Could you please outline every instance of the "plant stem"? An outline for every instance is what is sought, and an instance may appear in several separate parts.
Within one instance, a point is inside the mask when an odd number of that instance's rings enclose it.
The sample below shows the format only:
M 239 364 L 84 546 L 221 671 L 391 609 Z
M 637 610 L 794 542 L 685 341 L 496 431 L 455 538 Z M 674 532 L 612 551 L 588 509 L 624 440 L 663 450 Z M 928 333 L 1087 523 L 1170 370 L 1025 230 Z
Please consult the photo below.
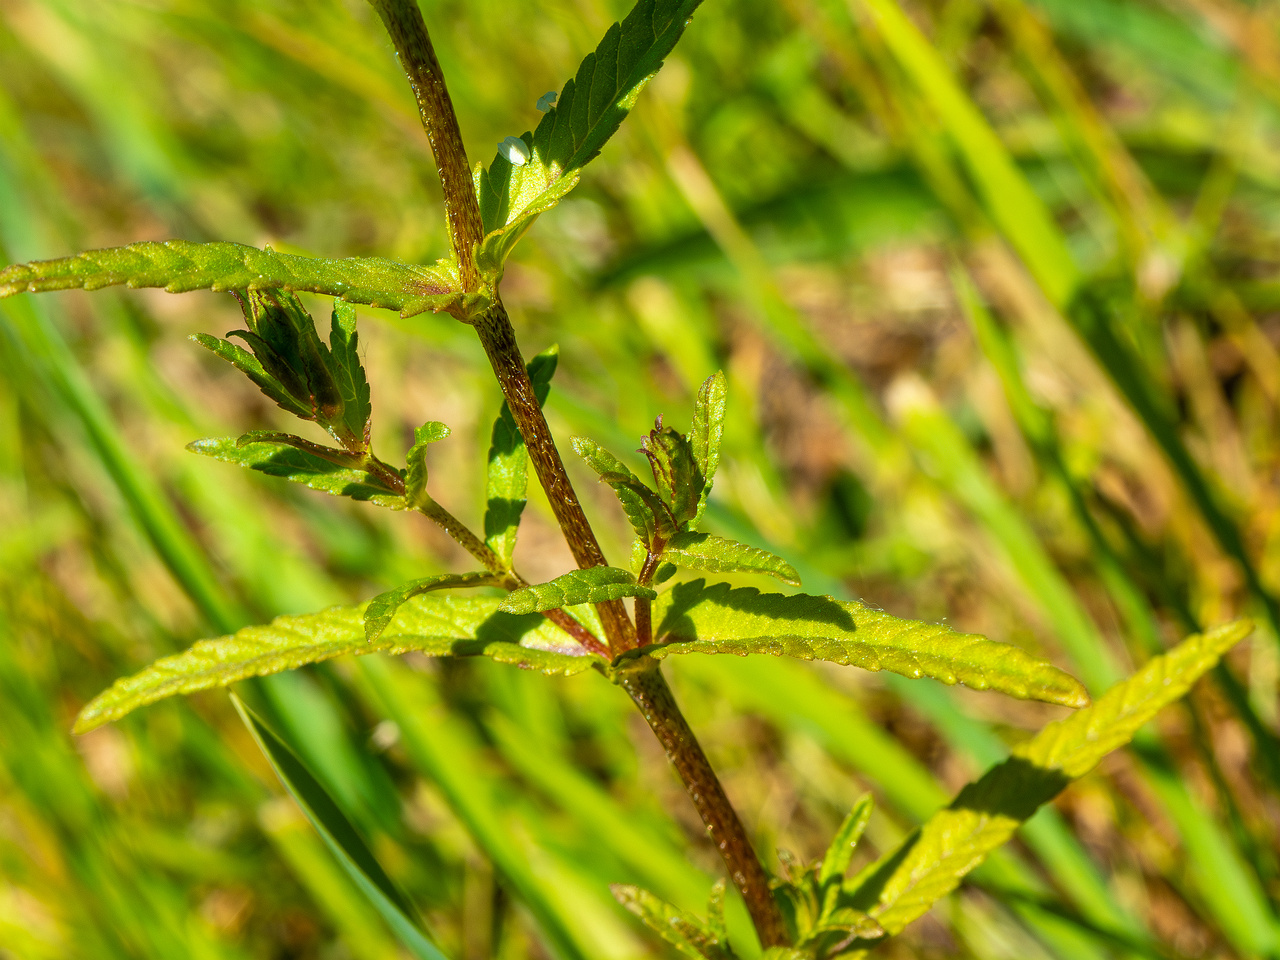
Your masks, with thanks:
M 619 673 L 619 682 L 641 710 L 676 769 L 745 900 L 761 941 L 766 947 L 788 945 L 783 922 L 768 886 L 768 879 L 733 808 L 655 662 L 647 657 Z M 385 23 L 413 89 L 441 176 L 451 239 L 465 290 L 474 292 L 482 283 L 474 261 L 474 249 L 483 237 L 483 228 L 463 142 L 445 82 L 415 0 L 369 0 Z M 569 479 L 532 386 L 508 316 L 495 290 L 491 306 L 473 323 L 528 450 L 530 460 L 577 563 L 584 568 L 607 563 Z M 636 647 L 636 631 L 620 600 L 597 605 L 612 657 Z
M 568 477 L 530 380 L 509 319 L 500 301 L 495 299 L 494 305 L 475 321 L 474 325 L 527 448 L 529 457 L 576 562 L 583 568 L 605 565 L 606 560 Z M 635 630 L 620 600 L 597 605 L 613 657 L 636 646 Z
M 443 74 L 415 0 L 369 0 L 388 31 L 417 101 L 420 117 L 428 138 L 442 181 L 446 217 L 454 254 L 458 262 L 463 289 L 469 292 L 481 287 L 481 279 L 474 260 L 474 248 L 483 238 L 483 227 L 462 137 Z
M 656 661 L 646 655 L 633 667 L 619 671 L 617 681 L 629 694 L 662 744 L 669 760 L 673 764 L 729 870 L 731 879 L 742 895 L 763 947 L 789 945 L 782 918 L 769 886 L 768 878 L 756 855 L 744 828 L 716 775 L 673 697 Z

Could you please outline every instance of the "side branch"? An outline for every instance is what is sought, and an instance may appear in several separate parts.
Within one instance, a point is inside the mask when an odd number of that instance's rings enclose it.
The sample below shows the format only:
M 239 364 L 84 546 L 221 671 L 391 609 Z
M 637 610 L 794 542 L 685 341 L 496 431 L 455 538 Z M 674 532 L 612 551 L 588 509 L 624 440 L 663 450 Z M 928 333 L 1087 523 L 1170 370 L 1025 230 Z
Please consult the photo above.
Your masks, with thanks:
M 688 795 L 697 809 L 730 874 L 731 879 L 742 895 L 762 945 L 766 948 L 789 945 L 782 916 L 770 890 L 768 878 L 756 855 L 744 828 L 695 736 L 681 712 L 656 662 L 647 657 L 636 669 L 621 671 L 618 680 L 643 714 L 684 784 Z
M 475 247 L 483 238 L 483 227 L 464 145 L 454 109 L 422 16 L 415 0 L 369 0 L 387 29 L 415 95 L 421 117 L 442 181 L 446 216 L 464 290 L 470 292 L 479 289 L 481 280 L 474 258 Z

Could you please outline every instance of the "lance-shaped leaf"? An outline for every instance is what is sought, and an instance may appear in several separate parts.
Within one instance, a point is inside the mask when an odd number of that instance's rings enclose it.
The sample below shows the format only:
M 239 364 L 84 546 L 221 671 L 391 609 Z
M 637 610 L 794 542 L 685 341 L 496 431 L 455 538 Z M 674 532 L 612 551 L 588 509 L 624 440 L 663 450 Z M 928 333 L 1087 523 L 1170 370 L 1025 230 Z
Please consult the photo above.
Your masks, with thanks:
M 370 643 L 378 640 L 401 606 L 411 598 L 436 590 L 499 585 L 501 578 L 490 572 L 485 571 L 462 574 L 442 574 L 410 581 L 376 596 L 367 603 L 364 615 L 364 627 L 366 640 Z
M 623 907 L 640 918 L 643 923 L 689 960 L 733 960 L 734 954 L 725 938 L 714 931 L 695 916 L 664 901 L 647 891 L 633 885 L 613 884 L 610 888 L 614 896 Z
M 824 855 L 818 877 L 818 883 L 824 886 L 828 883 L 842 878 L 847 871 L 855 849 L 863 834 L 869 821 L 873 806 L 873 800 L 870 793 L 861 795 L 842 823 Z
M 640 0 L 622 21 L 609 28 L 596 50 L 583 60 L 575 77 L 567 82 L 555 102 L 533 132 L 522 136 L 528 159 L 515 164 L 500 150 L 486 171 L 477 165 L 475 176 L 484 227 L 487 234 L 478 251 L 479 268 L 492 278 L 500 276 L 507 256 L 538 215 L 554 207 L 577 183 L 582 167 L 596 156 L 633 106 L 641 90 L 672 50 L 701 0 Z
M 449 310 L 466 314 L 480 305 L 476 295 L 462 295 L 456 264 L 443 260 L 430 267 L 405 264 L 382 258 L 319 259 L 281 253 L 230 242 L 197 243 L 181 240 L 142 242 L 120 247 L 83 252 L 70 257 L 12 265 L 0 271 L 0 296 L 78 288 L 94 290 L 109 286 L 160 287 L 174 293 L 198 290 L 301 290 L 333 296 L 349 302 L 396 310 L 406 317 L 429 311 Z
M 267 396 L 283 409 L 303 419 L 311 419 L 311 409 L 291 396 L 282 384 L 267 372 L 255 356 L 237 344 L 208 334 L 198 333 L 190 338 L 219 357 L 229 362 L 246 375 Z
M 506 567 L 510 567 L 516 542 L 518 527 L 526 503 L 527 483 L 527 449 L 508 406 L 505 402 L 493 426 L 488 461 L 486 497 L 487 501 L 484 523 L 486 544 Z M 558 347 L 554 345 L 533 358 L 527 368 L 539 405 L 544 404 L 550 389 L 550 383 L 558 362 Z
M 673 428 L 663 426 L 659 417 L 657 425 L 642 442 L 642 449 L 650 463 L 658 493 L 677 526 L 685 525 L 695 518 L 705 485 L 705 479 L 695 459 L 693 449 L 688 439 Z
M 1252 624 L 1241 620 L 1189 638 L 1163 656 L 1155 657 L 1130 678 L 1115 685 L 1092 705 L 1048 726 L 1012 752 L 1012 756 L 963 789 L 948 807 L 936 814 L 902 844 L 852 881 L 843 899 L 866 910 L 892 935 L 926 912 L 933 903 L 953 890 L 964 876 L 979 865 L 992 850 L 1008 841 L 1021 824 L 1072 781 L 1088 772 L 1110 752 L 1129 742 L 1140 728 L 1163 707 L 1184 695 L 1194 682 L 1217 663 L 1223 654 L 1252 631 Z
M 388 481 L 358 467 L 335 463 L 315 451 L 323 451 L 331 455 L 341 453 L 293 437 L 289 443 L 281 442 L 282 434 L 249 434 L 239 440 L 231 438 L 213 438 L 198 440 L 188 445 L 187 449 L 199 454 L 239 465 L 270 476 L 283 478 L 332 495 L 372 502 L 393 509 L 407 509 L 405 498 L 391 487 Z M 310 447 L 299 449 L 299 443 Z
M 269 624 L 244 628 L 229 636 L 200 641 L 182 653 L 162 658 L 134 676 L 123 678 L 92 700 L 80 713 L 74 730 L 84 732 L 160 699 L 226 685 L 251 676 L 263 676 L 349 654 L 420 652 L 429 656 L 480 656 L 553 675 L 574 675 L 603 662 L 600 658 L 582 654 L 582 647 L 542 616 L 513 616 L 500 611 L 498 598 L 459 597 L 430 594 L 406 601 L 375 643 L 366 641 L 364 625 L 365 605 L 336 607 L 313 614 L 277 618 Z
M 637 584 L 635 577 L 627 570 L 605 566 L 596 567 L 572 571 L 545 583 L 524 587 L 511 592 L 501 603 L 499 609 L 510 614 L 531 614 L 586 603 L 597 603 L 629 597 L 656 598 L 655 590 Z
M 414 431 L 415 442 L 406 455 L 405 498 L 411 504 L 419 504 L 425 492 L 428 475 L 425 457 L 428 446 L 449 436 L 451 431 L 447 425 L 439 421 L 428 421 Z
M 343 401 L 342 423 L 351 436 L 361 440 L 367 445 L 372 412 L 369 384 L 359 356 L 355 308 L 351 304 L 335 299 L 331 318 L 329 362 L 331 373 L 337 385 Z
M 696 527 L 705 512 L 706 504 L 719 463 L 726 403 L 726 382 L 723 372 L 719 371 L 701 384 L 695 406 L 695 412 L 689 439 L 696 462 L 703 475 L 705 484 L 699 499 L 696 515 L 690 526 Z
M 783 559 L 769 552 L 728 539 L 704 533 L 685 532 L 673 537 L 662 554 L 662 560 L 677 567 L 725 573 L 730 572 L 758 573 L 772 576 L 788 584 L 800 586 L 800 578 L 795 569 Z
M 630 471 L 620 460 L 591 440 L 575 436 L 571 441 L 575 450 L 597 474 L 602 482 L 607 483 L 615 492 L 631 525 L 640 539 L 647 545 L 654 543 L 656 538 L 666 540 L 675 535 L 676 527 L 674 520 L 659 496 Z
M 384 919 L 400 941 L 417 960 L 446 960 L 445 956 L 427 936 L 421 920 L 405 896 L 386 873 L 358 832 L 328 793 L 291 748 L 237 697 L 233 696 L 233 702 L 242 719 L 282 784 L 310 822 L 343 869 Z
M 658 642 L 624 656 L 647 654 L 660 659 L 672 654 L 695 653 L 767 654 L 824 660 L 874 671 L 885 670 L 912 678 L 929 677 L 947 684 L 961 683 L 976 689 L 997 691 L 1022 699 L 1035 699 L 1079 708 L 1089 702 L 1084 686 L 1068 674 L 1018 648 L 977 635 L 960 633 L 946 626 L 898 618 L 858 603 L 808 595 L 783 596 L 697 580 L 677 585 L 655 602 L 652 615 Z

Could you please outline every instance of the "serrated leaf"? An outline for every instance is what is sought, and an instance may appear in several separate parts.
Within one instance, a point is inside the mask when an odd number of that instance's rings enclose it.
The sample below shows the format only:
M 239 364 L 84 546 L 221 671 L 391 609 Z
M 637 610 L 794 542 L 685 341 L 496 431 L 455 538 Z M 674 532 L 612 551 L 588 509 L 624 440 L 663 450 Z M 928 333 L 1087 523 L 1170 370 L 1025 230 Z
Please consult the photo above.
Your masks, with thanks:
M 725 903 L 727 888 L 725 877 L 720 877 L 714 882 L 708 898 L 708 917 L 706 925 L 707 929 L 711 935 L 728 944 L 728 931 L 725 916 Z
M 947 684 L 962 683 L 975 689 L 996 691 L 1022 699 L 1035 699 L 1075 707 L 1089 703 L 1084 687 L 1068 674 L 1014 646 L 973 634 L 959 633 L 946 626 L 898 618 L 859 603 L 809 595 L 784 596 L 721 584 L 709 586 L 702 579 L 677 585 L 655 602 L 652 613 L 657 643 L 623 656 L 649 655 L 659 660 L 671 654 L 696 653 L 769 654 L 858 666 L 871 671 L 886 670 L 911 678 L 929 677 Z
M 686 437 L 672 428 L 663 426 L 660 422 L 642 442 L 642 449 L 650 463 L 659 496 L 667 506 L 676 525 L 681 527 L 694 519 L 705 484 L 703 475 L 695 459 L 692 447 Z
M 328 793 L 291 748 L 237 697 L 233 695 L 232 700 L 244 723 L 280 781 L 347 874 L 388 924 L 402 944 L 419 960 L 446 960 L 445 956 L 427 937 L 420 918 L 407 899 L 385 872 L 355 828 Z
M 405 498 L 390 488 L 376 476 L 362 469 L 335 464 L 315 454 L 285 443 L 251 439 L 244 447 L 233 438 L 207 438 L 188 444 L 187 450 L 223 461 L 237 464 L 264 474 L 289 480 L 319 491 L 360 501 L 367 501 L 393 509 L 408 509 Z M 279 437 L 285 435 L 267 434 L 264 437 Z
M 355 308 L 351 304 L 335 299 L 331 319 L 329 356 L 332 375 L 338 387 L 344 405 L 342 423 L 353 438 L 361 441 L 367 445 L 372 413 L 370 391 L 365 371 L 359 356 Z
M 486 544 L 506 567 L 510 567 L 516 542 L 519 523 L 526 503 L 527 483 L 527 449 L 508 406 L 505 402 L 493 426 L 488 463 L 484 527 Z M 542 405 L 549 393 L 551 380 L 558 362 L 558 347 L 554 345 L 533 358 L 527 367 L 538 403 Z
M 488 302 L 478 295 L 462 293 L 456 265 L 445 259 L 430 267 L 406 264 L 383 258 L 320 259 L 284 254 L 231 242 L 198 243 L 180 240 L 141 242 L 119 247 L 88 251 L 70 257 L 12 265 L 0 271 L 0 296 L 78 288 L 93 290 L 118 284 L 133 288 L 160 287 L 174 293 L 196 290 L 302 290 L 333 296 L 349 302 L 396 310 L 405 318 L 428 311 L 448 310 L 466 315 L 482 308 Z
M 895 851 L 861 874 L 862 881 L 845 896 L 852 906 L 865 908 L 892 935 L 926 912 L 935 901 L 953 891 L 964 876 L 979 865 L 992 850 L 1009 840 L 1018 827 L 1071 781 L 1084 775 L 1110 752 L 1129 742 L 1139 729 L 1163 707 L 1183 696 L 1196 680 L 1215 665 L 1223 654 L 1252 631 L 1252 624 L 1242 620 L 1190 638 L 1163 656 L 1155 657 L 1130 678 L 1115 685 L 1094 704 L 1042 729 L 1035 737 L 1014 749 L 1012 756 L 963 789 L 948 807 L 933 816 Z
M 499 585 L 501 577 L 487 571 L 462 574 L 442 574 L 410 581 L 376 596 L 367 603 L 364 615 L 364 628 L 366 641 L 372 643 L 378 639 L 394 617 L 398 609 L 411 598 L 436 590 Z
M 616 494 L 630 523 L 638 536 L 646 545 L 654 543 L 657 538 L 665 540 L 675 535 L 676 529 L 674 521 L 660 497 L 637 477 L 618 459 L 590 439 L 575 436 L 571 441 L 575 451 Z
M 111 688 L 94 698 L 80 713 L 74 730 L 81 733 L 123 716 L 136 708 L 168 697 L 226 685 L 251 676 L 263 676 L 349 654 L 420 652 L 428 656 L 480 656 L 553 675 L 574 675 L 603 662 L 599 657 L 581 654 L 581 646 L 542 616 L 512 616 L 499 611 L 499 598 L 458 597 L 429 594 L 405 602 L 375 643 L 365 639 L 364 616 L 366 605 L 336 607 L 313 614 L 277 618 L 269 624 L 244 628 L 229 636 L 200 641 L 182 653 L 160 659 L 136 675 L 118 680 Z
M 190 338 L 220 358 L 229 362 L 246 375 L 270 399 L 283 409 L 303 419 L 309 419 L 312 415 L 310 409 L 293 398 L 275 378 L 268 374 L 256 357 L 237 344 L 208 334 L 198 333 Z
M 609 28 L 596 50 L 585 58 L 573 79 L 569 80 L 535 130 L 522 137 L 530 155 L 527 162 L 515 166 L 499 151 L 487 170 L 477 167 L 476 184 L 486 236 L 476 253 L 480 269 L 496 281 L 516 241 L 527 231 L 537 216 L 553 207 L 577 184 L 582 167 L 597 155 L 633 106 L 643 86 L 655 74 L 680 37 L 688 21 L 702 0 L 640 0 L 622 21 Z
M 610 888 L 618 902 L 680 953 L 691 960 L 732 960 L 733 954 L 727 942 L 711 930 L 693 915 L 666 902 L 645 890 L 631 885 L 613 884 Z
M 847 871 L 857 844 L 865 830 L 873 808 L 873 800 L 870 793 L 860 796 L 842 823 L 824 855 L 818 878 L 819 884 L 825 886 L 828 882 L 842 878 Z
M 428 446 L 449 436 L 451 431 L 447 425 L 439 421 L 428 421 L 414 431 L 415 442 L 406 455 L 405 498 L 410 504 L 418 504 L 425 491 L 428 475 L 425 457 Z
M 704 515 L 707 501 L 719 463 L 726 403 L 727 386 L 723 372 L 718 371 L 701 384 L 695 406 L 694 418 L 689 438 L 695 459 L 703 475 L 705 483 L 691 527 L 696 527 Z
M 772 576 L 787 584 L 800 586 L 800 578 L 795 569 L 783 559 L 769 552 L 728 539 L 704 533 L 685 532 L 673 537 L 662 554 L 662 559 L 678 567 L 724 573 L 733 572 L 757 573 Z
M 527 586 L 511 592 L 502 602 L 499 609 L 510 614 L 531 614 L 581 604 L 592 604 L 629 597 L 655 598 L 657 594 L 652 589 L 638 585 L 634 576 L 627 570 L 605 566 L 597 566 L 589 568 L 571 571 L 545 583 Z

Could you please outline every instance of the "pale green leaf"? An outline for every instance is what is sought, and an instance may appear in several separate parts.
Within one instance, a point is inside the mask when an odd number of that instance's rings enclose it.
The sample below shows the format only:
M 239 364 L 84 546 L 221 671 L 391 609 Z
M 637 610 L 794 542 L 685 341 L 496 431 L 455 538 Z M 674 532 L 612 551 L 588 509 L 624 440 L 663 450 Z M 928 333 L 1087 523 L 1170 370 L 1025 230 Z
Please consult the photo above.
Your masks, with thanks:
M 279 779 L 347 874 L 417 960 L 446 960 L 445 956 L 426 936 L 421 920 L 405 896 L 386 873 L 355 828 L 328 793 L 291 748 L 237 697 L 232 695 L 233 702 L 243 721 Z
M 571 571 L 548 582 L 524 587 L 511 592 L 502 602 L 499 609 L 510 614 L 529 614 L 587 603 L 597 603 L 629 597 L 655 598 L 657 594 L 652 589 L 638 585 L 633 574 L 623 569 L 604 566 Z
M 652 615 L 658 642 L 626 656 L 647 654 L 659 659 L 675 653 L 763 653 L 856 666 L 872 671 L 885 670 L 911 678 L 929 677 L 947 684 L 962 683 L 975 689 L 989 689 L 1022 699 L 1034 699 L 1076 707 L 1089 703 L 1084 687 L 1068 674 L 1014 646 L 989 640 L 979 635 L 959 633 L 946 626 L 898 618 L 858 603 L 808 595 L 783 596 L 697 580 L 676 585 L 655 602 Z
M 364 626 L 365 605 L 338 607 L 308 615 L 280 617 L 269 624 L 245 628 L 229 636 L 199 641 L 185 652 L 160 659 L 133 676 L 118 680 L 111 688 L 94 698 L 81 712 L 74 729 L 83 732 L 120 717 L 141 706 L 172 696 L 226 685 L 251 676 L 263 676 L 349 654 L 420 652 L 429 656 L 480 656 L 554 675 L 574 675 L 604 661 L 597 657 L 582 654 L 580 645 L 542 616 L 514 616 L 499 611 L 499 598 L 458 597 L 429 594 L 405 602 L 375 643 L 366 642 Z
M 642 449 L 650 463 L 658 493 L 678 527 L 687 524 L 695 518 L 705 485 L 705 481 L 688 438 L 674 429 L 662 425 L 660 417 L 658 424 L 642 442 Z
M 719 463 L 726 403 L 727 386 L 723 372 L 718 372 L 703 382 L 698 393 L 692 427 L 689 437 L 695 458 L 703 475 L 705 483 L 691 527 L 696 527 L 704 515 L 707 501 Z
M 1012 752 L 1012 756 L 963 789 L 948 807 L 934 815 L 895 851 L 861 874 L 858 886 L 847 894 L 851 905 L 866 909 L 892 935 L 926 912 L 935 901 L 953 891 L 963 877 L 981 863 L 992 850 L 1008 841 L 1019 826 L 1072 780 L 1084 775 L 1109 753 L 1130 741 L 1137 731 L 1163 707 L 1183 696 L 1194 682 L 1217 663 L 1223 654 L 1252 631 L 1252 624 L 1243 620 L 1189 638 L 1165 655 L 1154 658 L 1130 678 L 1115 685 L 1094 704 L 1048 726 Z
M 122 284 L 132 288 L 159 287 L 175 293 L 196 290 L 232 291 L 272 289 L 321 293 L 351 302 L 400 311 L 406 317 L 429 311 L 475 308 L 473 295 L 463 295 L 455 264 L 443 260 L 430 267 L 405 264 L 382 258 L 319 259 L 279 253 L 231 242 L 197 243 L 179 240 L 160 242 L 141 242 L 119 247 L 84 252 L 70 257 L 12 265 L 0 271 L 0 298 L 18 293 L 80 288 L 91 290 Z
M 192 442 L 187 448 L 193 452 L 227 462 L 235 463 L 264 474 L 293 481 L 322 492 L 377 504 L 394 509 L 406 509 L 407 505 L 403 496 L 391 489 L 379 478 L 359 468 L 339 465 L 290 444 L 252 440 L 243 446 L 234 438 L 210 438 Z M 285 435 L 266 434 L 267 438 Z
M 376 596 L 367 603 L 364 615 L 365 640 L 370 643 L 376 641 L 390 623 L 398 609 L 411 598 L 436 590 L 499 585 L 501 577 L 487 571 L 462 574 L 442 574 L 410 581 Z
M 733 572 L 757 573 L 772 576 L 787 584 L 800 586 L 800 576 L 789 563 L 773 554 L 732 540 L 704 533 L 687 532 L 678 534 L 669 542 L 662 555 L 662 560 L 678 567 L 724 573 Z
M 415 442 L 406 455 L 405 498 L 410 504 L 416 504 L 425 492 L 428 475 L 425 457 L 428 446 L 449 436 L 451 431 L 449 427 L 440 421 L 428 421 L 421 426 L 415 428 L 414 435 Z
M 510 568 L 520 521 L 526 503 L 527 483 L 527 449 L 506 402 L 493 426 L 488 462 L 484 527 L 486 544 L 506 567 Z M 558 347 L 554 345 L 533 358 L 527 368 L 539 405 L 545 403 L 558 360 Z
M 873 806 L 872 794 L 867 793 L 860 796 L 842 823 L 824 855 L 818 878 L 819 884 L 825 886 L 828 882 L 843 877 L 847 871 L 857 844 L 861 838 L 869 821 Z
M 618 902 L 680 953 L 691 960 L 732 960 L 734 955 L 726 940 L 693 915 L 666 902 L 645 890 L 631 885 L 613 884 L 610 888 Z
M 577 184 L 582 167 L 596 156 L 633 106 L 641 90 L 672 50 L 701 0 L 640 0 L 621 22 L 610 27 L 595 51 L 583 60 L 574 78 L 568 81 L 535 130 L 522 136 L 530 156 L 526 163 L 513 165 L 500 151 L 486 170 L 478 166 L 474 175 L 486 236 L 476 254 L 481 270 L 494 280 L 499 276 L 514 244 L 529 228 L 536 217 L 554 206 Z

